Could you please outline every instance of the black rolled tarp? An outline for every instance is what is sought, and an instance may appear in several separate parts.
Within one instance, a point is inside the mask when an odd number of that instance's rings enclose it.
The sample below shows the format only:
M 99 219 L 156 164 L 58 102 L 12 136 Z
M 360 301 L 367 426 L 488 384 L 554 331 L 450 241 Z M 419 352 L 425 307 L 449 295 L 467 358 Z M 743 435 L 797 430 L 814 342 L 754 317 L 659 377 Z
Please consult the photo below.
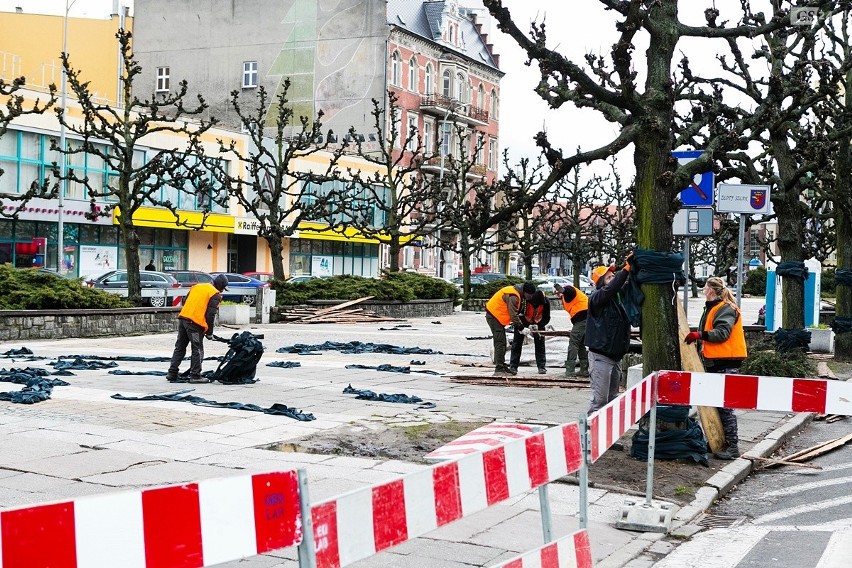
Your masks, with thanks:
M 655 459 L 690 459 L 705 466 L 709 465 L 707 455 L 708 447 L 702 431 L 697 421 L 689 417 L 689 406 L 657 406 L 657 420 L 664 423 L 681 426 L 664 430 L 658 428 L 655 438 Z M 650 414 L 646 414 L 640 422 L 638 431 L 633 435 L 630 451 L 630 455 L 635 458 L 648 461 L 648 451 L 649 433 L 647 424 Z

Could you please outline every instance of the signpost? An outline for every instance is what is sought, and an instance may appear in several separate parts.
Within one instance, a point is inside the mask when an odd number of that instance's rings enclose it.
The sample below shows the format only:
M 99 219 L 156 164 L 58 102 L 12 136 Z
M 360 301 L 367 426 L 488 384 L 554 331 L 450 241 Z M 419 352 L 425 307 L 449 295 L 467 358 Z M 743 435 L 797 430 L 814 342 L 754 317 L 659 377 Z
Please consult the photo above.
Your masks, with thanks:
M 700 173 L 695 175 L 687 187 L 680 192 L 680 199 L 685 207 L 713 207 L 714 174 L 712 171 Z M 704 151 L 697 150 L 695 151 L 680 151 L 672 152 L 673 157 L 677 159 L 679 164 L 683 165 L 692 161 L 700 157 Z
M 685 273 L 689 275 L 690 236 L 707 236 L 712 235 L 713 227 L 713 211 L 709 208 L 685 208 L 678 211 L 673 220 L 673 236 L 684 236 L 684 259 Z M 687 281 L 683 288 L 683 304 L 685 314 L 688 314 L 688 292 L 689 286 Z
M 755 214 L 769 214 L 771 208 L 770 185 L 731 184 L 720 184 L 717 188 L 717 203 L 716 208 L 718 212 L 735 213 L 740 215 L 738 243 L 737 278 L 737 305 L 741 306 L 742 292 L 742 278 L 745 223 L 745 216 Z

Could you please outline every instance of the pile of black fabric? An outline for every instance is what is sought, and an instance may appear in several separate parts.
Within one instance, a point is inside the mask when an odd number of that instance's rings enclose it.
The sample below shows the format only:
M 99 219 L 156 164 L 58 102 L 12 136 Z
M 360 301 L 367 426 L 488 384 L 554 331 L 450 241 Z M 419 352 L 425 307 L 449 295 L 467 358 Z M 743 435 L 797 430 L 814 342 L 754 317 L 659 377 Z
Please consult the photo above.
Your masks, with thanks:
M 657 406 L 657 430 L 655 440 L 655 459 L 684 459 L 689 458 L 705 466 L 709 466 L 707 457 L 708 447 L 702 431 L 697 421 L 689 416 L 689 406 Z M 633 435 L 630 451 L 631 456 L 638 459 L 647 460 L 649 436 L 648 425 L 650 414 L 646 414 L 640 421 L 638 431 Z
M 229 402 L 217 402 L 186 393 L 191 391 L 178 391 L 172 393 L 147 395 L 138 397 L 134 397 L 117 394 L 111 395 L 113 399 L 129 401 L 162 401 L 185 402 L 201 406 L 251 411 L 280 416 L 284 416 L 301 421 L 311 421 L 316 419 L 313 414 L 302 412 L 295 408 L 279 403 L 275 403 L 267 409 L 251 403 Z
M 356 364 L 350 364 L 345 366 L 346 369 L 355 369 L 376 370 L 382 372 L 394 372 L 408 374 L 412 372 L 410 366 L 396 366 L 388 364 L 382 364 L 375 366 Z M 441 375 L 439 372 L 425 369 L 414 371 L 422 374 Z
M 0 369 L 0 381 L 26 385 L 19 391 L 0 392 L 0 401 L 8 401 L 21 404 L 32 404 L 48 400 L 54 386 L 66 386 L 70 384 L 62 380 L 46 378 L 49 373 L 45 370 L 32 368 L 18 369 L 13 368 L 8 371 Z
M 311 354 L 310 352 L 335 350 L 345 354 L 376 353 L 399 354 L 442 354 L 441 352 L 426 348 L 412 347 L 403 347 L 387 344 L 364 343 L 359 341 L 341 342 L 327 341 L 321 344 L 310 345 L 306 344 L 296 344 L 279 348 L 275 351 L 282 353 Z
M 225 384 L 249 384 L 255 382 L 256 367 L 264 352 L 264 346 L 255 335 L 247 331 L 234 335 L 227 341 L 229 348 L 216 370 L 209 374 L 203 374 L 212 381 L 219 381 Z
M 385 402 L 409 404 L 420 404 L 417 409 L 427 409 L 434 408 L 435 404 L 431 402 L 425 402 L 419 397 L 413 395 L 399 394 L 376 393 L 369 390 L 356 389 L 349 385 L 343 390 L 343 394 L 355 394 L 357 399 Z

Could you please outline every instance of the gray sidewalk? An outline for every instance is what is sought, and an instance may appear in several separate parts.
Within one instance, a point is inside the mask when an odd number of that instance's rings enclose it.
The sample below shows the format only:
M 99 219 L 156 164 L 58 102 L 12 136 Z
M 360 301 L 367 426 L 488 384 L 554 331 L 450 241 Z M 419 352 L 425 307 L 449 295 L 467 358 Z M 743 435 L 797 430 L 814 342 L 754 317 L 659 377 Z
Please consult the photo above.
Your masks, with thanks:
M 465 339 L 489 334 L 482 314 L 458 313 L 441 318 L 408 320 L 412 327 L 388 331 L 394 322 L 346 325 L 281 324 L 249 327 L 254 333 L 263 333 L 267 351 L 258 368 L 259 382 L 253 385 L 196 385 L 193 394 L 217 401 L 237 401 L 266 407 L 278 402 L 315 415 L 316 421 L 304 422 L 252 412 L 201 407 L 184 403 L 121 401 L 109 398 L 114 392 L 130 396 L 172 392 L 191 385 L 170 385 L 163 377 L 110 375 L 105 371 L 75 371 L 76 376 L 65 378 L 72 386 L 54 388 L 52 400 L 29 406 L 0 402 L 0 434 L 5 439 L 0 460 L 0 507 L 27 505 L 125 489 L 182 482 L 227 475 L 304 467 L 308 473 L 312 502 L 426 467 L 407 462 L 265 450 L 265 446 L 350 424 L 367 429 L 451 421 L 502 420 L 553 424 L 577 420 L 588 404 L 589 389 L 531 388 L 464 385 L 439 376 L 344 369 L 348 363 L 408 365 L 412 359 L 426 361 L 424 369 L 459 372 L 452 360 L 487 362 L 491 341 Z M 464 519 L 363 561 L 356 566 L 487 566 L 542 544 L 538 496 L 534 493 Z M 594 559 L 598 566 L 621 566 L 660 537 L 612 528 L 625 495 L 592 488 L 590 495 L 589 527 Z M 174 334 L 112 338 L 0 343 L 0 352 L 25 346 L 44 357 L 78 354 L 103 355 L 170 356 Z M 346 355 L 330 350 L 318 356 L 275 353 L 276 348 L 297 343 L 321 343 L 327 340 L 373 342 L 441 350 L 444 355 Z M 578 487 L 557 482 L 550 488 L 555 536 L 577 529 Z M 748 448 L 788 418 L 783 413 L 739 413 L 741 438 Z M 416 410 L 413 405 L 363 401 L 341 392 L 349 384 L 359 389 L 416 395 L 437 405 L 432 410 Z M 295 548 L 227 565 L 246 567 L 295 566 Z M 566 344 L 548 343 L 551 373 L 561 374 Z M 167 363 L 121 362 L 119 368 L 132 371 L 165 370 Z M 47 361 L 7 360 L 1 367 L 44 367 Z M 302 367 L 285 369 L 264 366 L 274 360 L 299 361 Z M 206 356 L 223 355 L 227 346 L 206 341 Z M 566 314 L 558 310 L 553 316 L 557 330 L 571 327 Z M 521 368 L 522 374 L 534 375 L 535 366 Z M 0 390 L 15 390 L 19 387 L 6 383 Z M 217 334 L 226 335 L 232 331 L 218 327 Z M 215 362 L 206 361 L 205 369 L 215 368 Z

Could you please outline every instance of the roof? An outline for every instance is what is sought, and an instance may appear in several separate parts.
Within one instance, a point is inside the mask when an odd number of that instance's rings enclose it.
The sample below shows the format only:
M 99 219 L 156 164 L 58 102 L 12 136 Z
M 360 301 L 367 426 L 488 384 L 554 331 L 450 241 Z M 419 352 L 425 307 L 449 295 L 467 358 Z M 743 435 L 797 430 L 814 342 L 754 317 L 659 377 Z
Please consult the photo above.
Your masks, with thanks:
M 460 30 L 465 41 L 463 47 L 458 47 L 441 39 L 442 20 L 445 9 L 454 0 L 389 0 L 387 7 L 387 19 L 388 23 L 443 46 L 449 50 L 461 54 L 469 59 L 499 70 L 499 68 L 472 20 L 469 16 L 460 15 Z

